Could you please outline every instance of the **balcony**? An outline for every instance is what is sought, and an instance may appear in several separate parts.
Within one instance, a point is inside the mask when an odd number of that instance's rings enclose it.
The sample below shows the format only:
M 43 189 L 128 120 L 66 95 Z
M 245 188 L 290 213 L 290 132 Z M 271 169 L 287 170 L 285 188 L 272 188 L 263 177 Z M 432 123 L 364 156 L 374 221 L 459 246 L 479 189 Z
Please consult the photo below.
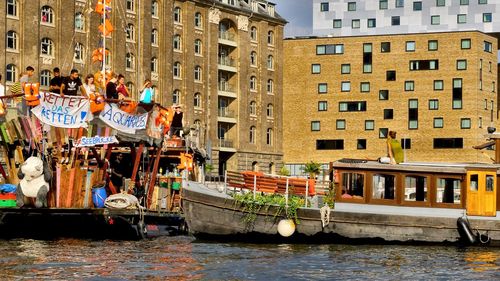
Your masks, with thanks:
M 222 122 L 235 124 L 236 122 L 235 114 L 234 111 L 231 111 L 226 108 L 228 107 L 223 107 L 225 108 L 219 108 L 218 111 L 218 122 Z
M 218 139 L 218 146 L 220 151 L 229 152 L 236 152 L 236 150 L 234 146 L 234 144 L 232 140 L 224 139 Z
M 227 45 L 228 46 L 237 47 L 237 44 L 235 40 L 235 34 L 231 33 L 226 31 L 227 32 L 219 32 L 218 41 L 219 44 Z
M 221 70 L 236 73 L 237 71 L 235 60 L 231 58 L 219 56 L 218 61 L 218 69 Z
M 219 81 L 218 86 L 218 95 L 233 98 L 237 98 L 236 88 L 235 90 L 228 82 Z

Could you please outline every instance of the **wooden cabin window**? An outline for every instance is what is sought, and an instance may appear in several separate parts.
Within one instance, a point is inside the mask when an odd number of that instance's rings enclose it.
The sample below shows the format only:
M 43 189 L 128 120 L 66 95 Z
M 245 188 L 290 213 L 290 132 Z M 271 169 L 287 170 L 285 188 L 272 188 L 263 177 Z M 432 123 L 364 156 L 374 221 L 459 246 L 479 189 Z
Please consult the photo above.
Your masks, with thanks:
M 405 180 L 404 201 L 415 201 L 426 202 L 427 200 L 428 189 L 427 182 L 427 177 L 421 176 L 405 176 Z
M 395 176 L 393 175 L 381 174 L 374 174 L 373 177 L 372 194 L 372 198 L 375 199 L 386 199 L 393 200 L 395 197 Z
M 491 192 L 494 191 L 494 176 L 490 175 L 486 175 L 486 190 L 487 192 Z
M 478 174 L 472 174 L 470 178 L 470 190 L 473 191 L 478 191 L 479 179 Z
M 454 178 L 437 178 L 436 203 L 460 204 L 461 200 L 461 180 Z
M 342 173 L 342 198 L 347 199 L 363 199 L 364 195 L 364 174 L 354 173 Z

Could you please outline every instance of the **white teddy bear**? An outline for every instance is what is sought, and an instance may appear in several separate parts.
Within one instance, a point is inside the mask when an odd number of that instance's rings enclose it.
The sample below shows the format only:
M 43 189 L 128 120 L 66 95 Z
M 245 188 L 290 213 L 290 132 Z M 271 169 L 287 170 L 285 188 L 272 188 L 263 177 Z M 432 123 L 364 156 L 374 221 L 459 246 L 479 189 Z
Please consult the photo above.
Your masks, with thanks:
M 22 207 L 29 202 L 27 198 L 36 198 L 35 203 L 35 208 L 47 207 L 47 196 L 49 189 L 49 183 L 52 177 L 52 174 L 47 164 L 39 158 L 32 156 L 27 159 L 21 166 L 18 172 L 18 176 L 20 181 L 17 191 L 17 207 Z

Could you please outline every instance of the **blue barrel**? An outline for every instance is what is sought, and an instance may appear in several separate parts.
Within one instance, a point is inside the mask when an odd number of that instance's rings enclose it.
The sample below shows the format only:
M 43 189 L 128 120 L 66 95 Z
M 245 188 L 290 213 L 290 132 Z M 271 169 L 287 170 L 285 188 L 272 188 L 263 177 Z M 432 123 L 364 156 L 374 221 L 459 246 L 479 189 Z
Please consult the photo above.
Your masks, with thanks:
M 105 187 L 95 187 L 93 188 L 92 189 L 92 197 L 93 203 L 96 208 L 104 208 L 104 203 L 107 197 Z

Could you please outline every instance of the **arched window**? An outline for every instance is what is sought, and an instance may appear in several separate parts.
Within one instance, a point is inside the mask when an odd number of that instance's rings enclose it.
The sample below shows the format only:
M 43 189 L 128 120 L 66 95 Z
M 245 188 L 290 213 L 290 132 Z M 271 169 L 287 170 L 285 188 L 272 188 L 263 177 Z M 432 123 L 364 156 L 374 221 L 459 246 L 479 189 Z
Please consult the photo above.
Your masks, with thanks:
M 7 15 L 10 16 L 18 17 L 18 1 L 16 0 L 7 0 Z
M 151 35 L 151 44 L 154 46 L 158 46 L 158 31 L 157 29 L 153 29 Z
M 255 76 L 251 76 L 250 79 L 250 85 L 249 83 L 250 90 L 255 91 L 256 91 L 257 87 L 257 78 Z
M 134 54 L 130 53 L 127 53 L 126 56 L 126 68 L 129 70 L 134 70 L 135 68 L 135 58 Z
M 83 14 L 84 13 L 79 12 L 75 14 L 75 30 L 82 31 L 84 31 L 85 27 L 85 18 Z
M 158 59 L 156 57 L 152 57 L 154 58 L 151 58 L 151 72 L 156 73 L 158 73 Z
M 127 12 L 135 12 L 135 0 L 127 0 L 126 3 L 126 8 Z
M 175 62 L 173 65 L 173 74 L 174 78 L 181 78 L 181 63 L 179 62 Z
M 272 94 L 274 90 L 274 83 L 272 79 L 269 79 L 267 82 L 267 93 L 268 93 Z
M 266 109 L 267 115 L 267 117 L 272 118 L 273 118 L 273 108 L 274 110 L 273 104 L 268 104 L 267 107 L 267 111 Z
M 255 126 L 251 126 L 249 132 L 249 143 L 255 144 L 256 138 L 256 128 Z
M 84 56 L 85 52 L 84 47 L 82 44 L 77 42 L 76 44 L 75 42 L 74 53 L 74 61 L 77 62 L 83 62 L 84 60 Z
M 202 41 L 200 39 L 196 39 L 194 43 L 194 51 L 196 55 L 201 55 L 202 53 Z
M 252 51 L 250 55 L 250 60 L 251 66 L 257 66 L 257 53 L 254 51 Z
M 176 7 L 175 6 L 173 15 L 174 19 L 174 22 L 177 23 L 181 23 L 182 18 L 181 17 L 181 9 L 180 7 Z
M 250 30 L 250 37 L 252 41 L 257 41 L 257 28 L 254 26 L 252 26 Z
M 272 145 L 273 143 L 273 130 L 270 128 L 268 128 L 266 132 L 266 144 L 268 145 Z
M 40 76 L 40 84 L 41 86 L 48 87 L 50 85 L 50 81 L 52 77 L 51 72 L 50 70 L 42 70 Z
M 194 94 L 194 107 L 197 108 L 201 108 L 201 94 L 197 92 L 197 93 Z
M 274 32 L 272 31 L 268 31 L 267 41 L 268 45 L 274 45 Z
M 54 55 L 54 45 L 52 40 L 48 38 L 43 38 L 41 41 L 41 47 L 40 52 L 41 50 L 41 55 L 53 57 Z
M 134 83 L 133 83 L 129 81 L 129 82 L 126 83 L 126 86 L 128 90 L 132 97 L 133 99 L 136 92 L 134 91 L 136 91 Z
M 201 128 L 201 120 L 197 119 L 196 119 L 193 124 L 194 124 L 196 129 L 200 130 Z
M 181 95 L 180 90 L 176 89 L 176 91 L 175 89 L 172 96 L 172 100 L 173 104 L 180 104 Z
M 151 8 L 152 17 L 156 17 L 157 18 L 159 16 L 158 3 L 157 1 L 152 1 Z
M 11 82 L 13 83 L 17 81 L 17 72 L 18 74 L 17 67 L 13 64 L 8 64 L 6 67 L 6 82 Z
M 198 81 L 202 81 L 202 68 L 199 66 L 195 66 L 194 73 L 194 80 L 200 82 Z
M 203 24 L 202 19 L 203 21 L 202 14 L 200 12 L 196 12 L 194 18 L 194 24 L 196 28 L 200 28 L 200 30 L 203 26 Z
M 249 110 L 249 114 L 253 116 L 256 116 L 257 112 L 256 114 L 256 103 L 255 101 L 251 101 L 250 103 Z
M 181 50 L 181 36 L 177 34 L 175 36 L 174 34 L 173 43 L 173 49 L 176 50 Z
M 126 39 L 130 41 L 135 41 L 135 26 L 132 24 L 128 24 L 126 28 Z
M 272 55 L 269 55 L 267 59 L 267 69 L 269 70 L 273 70 L 274 68 L 274 59 Z
M 6 46 L 7 49 L 16 50 L 18 49 L 18 37 L 16 32 L 11 30 L 7 32 L 7 36 L 6 41 L 7 39 Z
M 54 24 L 54 14 L 53 9 L 49 6 L 43 6 L 41 9 L 41 23 L 48 24 Z

